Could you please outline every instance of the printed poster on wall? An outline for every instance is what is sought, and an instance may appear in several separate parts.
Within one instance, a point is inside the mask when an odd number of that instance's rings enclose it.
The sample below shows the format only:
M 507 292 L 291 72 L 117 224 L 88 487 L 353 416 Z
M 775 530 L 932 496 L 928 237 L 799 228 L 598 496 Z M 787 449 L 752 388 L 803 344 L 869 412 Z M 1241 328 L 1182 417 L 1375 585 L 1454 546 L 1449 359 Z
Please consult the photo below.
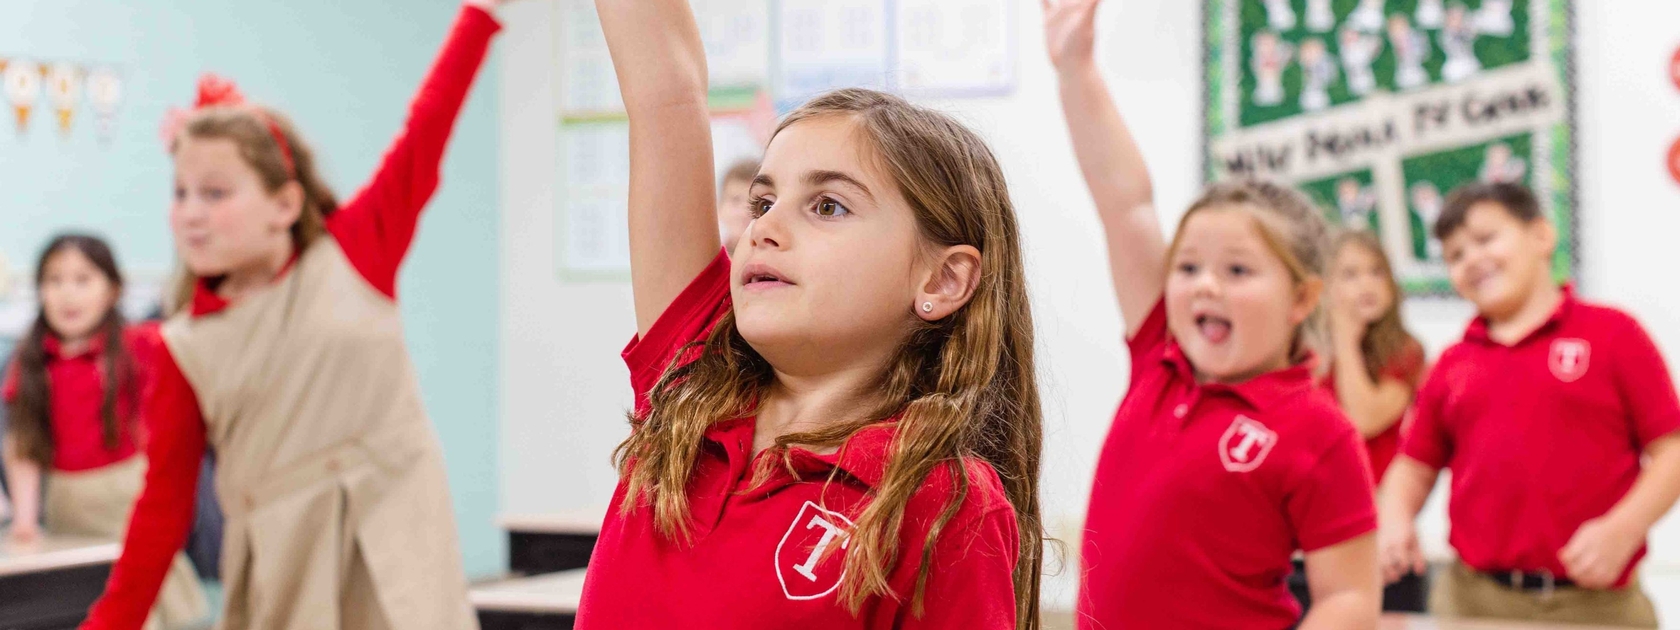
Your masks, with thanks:
M 1429 233 L 1448 192 L 1475 180 L 1520 182 L 1533 187 L 1561 233 L 1553 273 L 1562 280 L 1576 276 L 1578 266 L 1575 169 L 1571 0 L 1204 0 L 1205 157 L 1207 178 L 1262 177 L 1292 183 L 1320 203 L 1328 219 L 1343 228 L 1370 230 L 1385 244 L 1403 288 L 1410 294 L 1450 295 L 1440 245 Z
M 887 88 L 891 79 L 887 8 L 884 0 L 778 0 L 774 3 L 777 31 L 774 39 L 776 60 L 772 87 L 777 111 L 790 111 L 813 96 L 829 90 L 844 87 Z
M 1014 87 L 1015 61 L 1012 17 L 1016 5 L 1009 0 L 897 0 L 894 4 L 897 60 L 895 74 L 897 87 L 908 94 L 939 96 L 983 96 L 1007 93 Z

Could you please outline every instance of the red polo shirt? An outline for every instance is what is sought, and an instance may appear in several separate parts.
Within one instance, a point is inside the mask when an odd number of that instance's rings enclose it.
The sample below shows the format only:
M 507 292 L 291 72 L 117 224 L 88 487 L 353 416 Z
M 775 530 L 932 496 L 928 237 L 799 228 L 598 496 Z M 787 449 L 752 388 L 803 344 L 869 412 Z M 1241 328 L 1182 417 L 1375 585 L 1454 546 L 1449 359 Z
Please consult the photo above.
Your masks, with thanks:
M 1308 362 L 1236 385 L 1199 384 L 1188 361 L 1168 335 L 1164 306 L 1158 304 L 1130 343 L 1132 362 L 1131 384 L 1115 418 L 1096 471 L 1082 549 L 1084 578 L 1078 603 L 1080 629 L 1130 630 L 1203 628 L 1279 630 L 1297 623 L 1301 610 L 1285 585 L 1295 550 L 1315 551 L 1375 531 L 1376 519 L 1368 468 L 1357 432 L 1331 401 L 1317 392 Z
M 1484 318 L 1472 321 L 1462 341 L 1445 352 L 1417 397 L 1414 422 L 1404 444 L 1404 454 L 1434 468 L 1451 468 L 1450 541 L 1466 564 L 1483 571 L 1549 571 L 1558 576 L 1568 576 L 1557 554 L 1584 522 L 1603 515 L 1628 492 L 1641 470 L 1640 460 L 1644 446 L 1680 427 L 1680 407 L 1667 366 L 1652 340 L 1632 317 L 1615 309 L 1579 301 L 1566 286 L 1563 303 L 1547 322 L 1513 346 L 1491 341 Z M 1645 551 L 1640 548 L 1617 583 L 1622 586 Z
M 899 599 L 872 597 L 855 617 L 837 599 L 845 550 L 840 535 L 868 504 L 871 492 L 882 480 L 896 426 L 891 420 L 872 425 L 854 434 L 835 454 L 818 454 L 798 448 L 791 449 L 793 472 L 778 466 L 763 485 L 752 484 L 753 464 L 758 458 L 779 456 L 771 450 L 753 454 L 754 417 L 716 423 L 706 433 L 689 489 L 694 528 L 692 543 L 669 540 L 656 530 L 650 509 L 609 512 L 593 554 L 577 620 L 579 629 L 688 628 L 935 628 L 1014 629 L 1016 612 L 1012 577 L 1020 546 L 1015 517 L 996 472 L 981 460 L 964 461 L 971 485 L 956 514 L 934 543 L 922 617 L 914 616 L 908 603 L 922 562 L 926 534 L 953 492 L 952 466 L 938 469 L 907 504 L 897 561 L 888 579 Z M 623 352 L 641 410 L 648 392 L 682 346 L 702 338 L 729 306 L 729 260 L 721 253 L 666 310 L 644 338 L 632 341 Z M 627 490 L 621 482 L 612 501 L 617 506 Z
M 1415 341 L 1411 341 L 1388 361 L 1379 374 L 1379 379 L 1390 379 L 1400 382 L 1415 393 L 1422 376 L 1425 360 L 1423 347 Z M 1373 481 L 1378 484 L 1394 458 L 1398 454 L 1406 411 L 1402 410 L 1399 418 L 1387 430 L 1365 441 Z M 1340 403 L 1335 384 L 1336 372 L 1334 365 L 1320 382 L 1321 388 L 1334 400 Z M 1363 365 L 1356 368 L 1363 369 Z
M 105 445 L 103 409 L 107 371 L 104 360 L 105 336 L 94 337 L 80 353 L 69 355 L 63 353 L 60 339 L 50 336 L 43 340 L 50 397 L 50 428 L 53 442 L 52 469 L 69 472 L 92 470 L 128 459 L 137 453 L 141 430 L 137 405 L 152 379 L 152 367 L 161 347 L 161 339 L 156 323 L 132 325 L 123 331 L 123 343 L 133 362 L 132 379 L 117 397 L 118 441 L 113 449 Z M 8 403 L 15 402 L 19 386 L 15 358 L 0 394 Z

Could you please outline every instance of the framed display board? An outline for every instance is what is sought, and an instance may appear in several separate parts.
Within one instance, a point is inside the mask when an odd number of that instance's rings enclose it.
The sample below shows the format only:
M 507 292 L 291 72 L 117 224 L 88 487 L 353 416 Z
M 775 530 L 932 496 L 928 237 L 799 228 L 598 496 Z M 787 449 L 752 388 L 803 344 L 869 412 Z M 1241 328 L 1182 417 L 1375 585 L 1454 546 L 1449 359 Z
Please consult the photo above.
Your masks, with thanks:
M 1477 180 L 1521 182 L 1533 188 L 1560 232 L 1553 274 L 1564 280 L 1578 274 L 1579 250 L 1575 177 L 1573 25 L 1572 0 L 1204 0 L 1204 175 L 1210 182 L 1233 177 L 1267 178 L 1293 184 L 1319 202 L 1330 221 L 1345 228 L 1373 230 L 1386 246 L 1403 289 L 1411 295 L 1450 295 L 1439 244 L 1429 233 L 1447 194 L 1458 185 Z

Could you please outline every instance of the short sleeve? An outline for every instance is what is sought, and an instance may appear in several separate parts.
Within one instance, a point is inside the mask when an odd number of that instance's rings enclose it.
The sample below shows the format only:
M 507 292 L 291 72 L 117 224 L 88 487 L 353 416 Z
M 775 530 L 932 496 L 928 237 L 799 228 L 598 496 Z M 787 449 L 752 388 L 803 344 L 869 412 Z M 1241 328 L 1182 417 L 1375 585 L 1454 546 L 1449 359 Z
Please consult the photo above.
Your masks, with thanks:
M 982 630 L 1013 630 L 1016 626 L 1016 604 L 1013 578 L 1018 558 L 1019 536 L 1013 510 L 1006 506 L 992 509 L 965 524 L 945 530 L 936 540 L 932 560 L 934 568 L 930 570 L 924 592 L 922 616 L 915 616 L 907 602 L 900 610 L 898 623 L 893 627 L 909 630 L 942 628 L 958 628 Z
M 1302 550 L 1309 552 L 1341 543 L 1377 529 L 1376 513 L 1369 467 L 1363 445 L 1349 423 L 1344 431 L 1340 431 L 1293 481 L 1288 490 L 1285 502 L 1286 512 Z
M 630 372 L 631 382 L 636 398 L 636 411 L 638 416 L 646 412 L 648 401 L 648 394 L 679 352 L 693 342 L 703 340 L 730 306 L 729 281 L 730 262 L 725 251 L 721 251 L 666 308 L 644 337 L 633 338 L 623 350 L 622 356 Z M 691 353 L 685 360 L 695 358 Z
M 1415 398 L 1409 430 L 1403 433 L 1401 453 L 1434 469 L 1445 468 L 1453 453 L 1453 442 L 1445 414 L 1445 401 L 1448 385 L 1447 380 L 1443 375 L 1444 371 L 1438 368 L 1431 373 Z
M 1629 411 L 1629 421 L 1638 445 L 1643 448 L 1652 442 L 1680 428 L 1680 403 L 1677 399 L 1675 387 L 1665 361 L 1655 343 L 1638 323 L 1629 318 L 1619 333 L 1613 349 L 1615 355 L 1610 364 L 1615 373 L 1617 388 Z
M 1169 338 L 1164 298 L 1150 310 L 1143 323 L 1132 337 L 1127 340 L 1130 356 L 1133 375 L 1135 376 L 1140 367 L 1153 365 L 1160 360 Z

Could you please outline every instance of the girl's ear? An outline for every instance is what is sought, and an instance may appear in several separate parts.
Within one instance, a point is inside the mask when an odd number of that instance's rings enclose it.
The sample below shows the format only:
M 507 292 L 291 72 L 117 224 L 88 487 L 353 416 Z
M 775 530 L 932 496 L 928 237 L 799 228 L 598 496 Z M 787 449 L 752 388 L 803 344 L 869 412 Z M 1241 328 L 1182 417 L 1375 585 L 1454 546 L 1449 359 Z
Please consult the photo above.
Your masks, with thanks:
M 913 309 L 916 315 L 925 321 L 934 322 L 949 316 L 965 305 L 973 296 L 979 282 L 982 260 L 978 249 L 969 245 L 956 245 L 947 248 L 937 254 L 925 272 L 926 276 L 917 294 Z
M 1311 276 L 1299 283 L 1296 288 L 1295 300 L 1290 312 L 1290 320 L 1293 326 L 1298 326 L 1307 320 L 1318 306 L 1324 290 L 1324 280 L 1317 275 Z
M 270 196 L 275 212 L 272 216 L 273 221 L 270 225 L 270 230 L 277 233 L 291 230 L 301 216 L 305 193 L 301 184 L 295 179 L 285 183 Z

